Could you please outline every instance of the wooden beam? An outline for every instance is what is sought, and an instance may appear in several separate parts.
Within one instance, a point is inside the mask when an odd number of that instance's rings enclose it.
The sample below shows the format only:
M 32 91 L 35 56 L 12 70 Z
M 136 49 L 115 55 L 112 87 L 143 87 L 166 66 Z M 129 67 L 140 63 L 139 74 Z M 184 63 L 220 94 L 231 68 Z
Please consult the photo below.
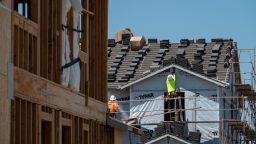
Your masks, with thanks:
M 75 115 L 79 116 L 83 118 L 89 118 L 96 119 L 104 123 L 105 121 L 105 113 L 107 109 L 107 104 L 96 100 L 92 98 L 88 98 L 88 106 L 85 106 L 85 96 L 82 94 L 71 90 L 61 85 L 54 83 L 50 81 L 28 72 L 19 68 L 15 67 L 14 70 L 14 94 L 19 97 L 36 103 L 50 106 L 57 109 L 61 109 Z

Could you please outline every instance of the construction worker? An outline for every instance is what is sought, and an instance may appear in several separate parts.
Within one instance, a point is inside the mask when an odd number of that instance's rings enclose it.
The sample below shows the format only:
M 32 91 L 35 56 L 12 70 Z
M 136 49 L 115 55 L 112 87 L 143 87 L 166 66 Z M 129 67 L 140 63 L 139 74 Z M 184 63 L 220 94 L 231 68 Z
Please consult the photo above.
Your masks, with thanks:
M 113 112 L 119 112 L 119 107 L 116 101 L 116 97 L 113 95 L 112 94 L 108 103 L 108 108 L 110 113 L 110 117 L 111 116 L 115 117 L 115 113 Z
M 169 75 L 168 75 L 166 80 L 167 90 L 169 96 L 174 96 L 175 94 L 175 89 L 176 77 L 174 69 L 171 75 L 170 73 Z

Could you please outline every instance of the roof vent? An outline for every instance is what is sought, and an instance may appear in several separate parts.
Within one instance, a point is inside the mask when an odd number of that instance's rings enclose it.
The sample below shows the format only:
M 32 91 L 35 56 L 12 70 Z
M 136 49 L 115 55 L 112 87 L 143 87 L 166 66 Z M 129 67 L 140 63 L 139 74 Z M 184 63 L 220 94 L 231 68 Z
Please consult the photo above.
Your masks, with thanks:
M 144 36 L 137 36 L 135 37 L 131 37 L 130 42 L 131 50 L 132 50 L 136 51 L 141 49 L 145 44 L 146 43 L 145 38 Z

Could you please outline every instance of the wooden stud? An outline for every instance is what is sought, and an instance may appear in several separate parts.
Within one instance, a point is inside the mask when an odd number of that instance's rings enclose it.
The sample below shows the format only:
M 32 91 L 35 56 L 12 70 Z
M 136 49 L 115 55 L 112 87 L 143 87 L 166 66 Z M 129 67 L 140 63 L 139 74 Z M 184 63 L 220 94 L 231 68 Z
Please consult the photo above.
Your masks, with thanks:
M 13 56 L 14 60 L 12 61 L 14 61 L 14 65 L 17 66 L 19 65 L 19 29 L 17 25 L 12 26 L 14 27 L 14 33 L 16 33 L 14 36 L 13 42 L 14 46 L 14 52 Z
M 34 61 L 33 57 L 33 53 L 32 40 L 32 35 L 30 34 L 28 34 L 28 71 L 32 73 L 34 73 L 33 70 L 33 61 Z
M 29 39 L 28 36 L 29 38 L 28 33 L 27 31 L 24 31 L 24 64 L 23 62 L 24 68 L 25 70 L 29 71 Z
M 61 39 L 62 32 L 61 27 L 61 6 L 62 0 L 56 0 L 56 32 L 55 30 L 56 38 L 56 48 L 55 46 L 56 52 L 56 57 L 55 62 L 56 60 L 55 69 L 55 73 L 56 77 L 55 75 L 56 80 L 54 80 L 58 83 L 60 83 L 61 74 L 60 70 L 61 64 L 61 46 L 62 48 Z
M 31 144 L 31 135 L 32 137 L 31 128 L 31 122 L 32 124 L 31 117 L 31 103 L 30 102 L 26 102 L 26 122 L 25 120 L 26 126 L 26 142 L 27 144 Z

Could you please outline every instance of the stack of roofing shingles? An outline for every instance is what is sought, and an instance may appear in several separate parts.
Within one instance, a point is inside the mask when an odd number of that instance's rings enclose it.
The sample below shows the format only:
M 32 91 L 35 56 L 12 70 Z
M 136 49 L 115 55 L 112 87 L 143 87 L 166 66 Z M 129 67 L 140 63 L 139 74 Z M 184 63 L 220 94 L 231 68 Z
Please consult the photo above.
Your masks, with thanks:
M 189 68 L 190 66 L 189 61 L 188 63 L 188 59 L 185 58 L 185 53 L 186 55 L 185 49 L 190 45 L 190 41 L 187 39 L 181 39 L 180 41 L 180 45 L 179 43 L 178 48 L 176 52 L 176 64 L 186 68 Z
M 199 144 L 200 142 L 201 137 L 201 133 L 199 132 L 189 132 L 189 135 L 188 140 L 194 144 Z
M 122 63 L 122 60 L 123 62 L 125 55 L 126 57 L 126 54 L 129 50 L 129 41 L 127 44 L 127 39 L 129 38 L 125 38 L 121 40 L 123 41 L 122 42 L 123 46 L 122 44 L 121 52 L 120 52 L 115 56 L 115 60 L 114 58 L 112 65 L 111 63 L 111 68 L 109 68 L 108 73 L 108 81 L 110 82 L 114 82 L 116 79 L 116 74 L 119 68 Z M 114 40 L 110 40 L 107 42 L 109 42 L 108 46 L 114 46 L 115 43 Z
M 212 43 L 213 42 L 217 43 L 212 47 L 212 53 L 210 58 L 210 62 L 208 64 L 207 72 L 207 76 L 212 77 L 216 77 L 217 67 L 217 65 L 220 53 L 220 50 L 223 44 L 223 41 L 220 39 L 212 39 Z
M 198 39 L 197 42 L 196 53 L 194 55 L 194 61 L 193 61 L 191 66 L 192 70 L 198 73 L 202 74 L 204 73 L 203 69 L 203 65 L 201 64 L 203 61 L 202 57 L 205 53 L 205 39 Z
M 232 47 L 233 49 L 232 44 L 232 42 L 230 41 L 227 46 L 227 48 L 225 56 L 224 64 L 224 68 L 228 68 L 231 62 L 232 52 Z
M 167 54 L 165 53 L 169 51 L 169 45 L 170 47 L 169 40 L 161 40 L 160 43 L 160 48 L 158 52 L 155 57 L 155 60 L 154 58 L 152 65 L 151 63 L 150 70 L 154 71 L 152 70 L 160 68 L 160 64 L 161 65 L 165 55 Z
M 139 66 L 139 65 L 143 59 L 144 57 L 145 55 L 146 57 L 147 52 L 150 51 L 149 47 L 147 46 L 143 46 L 142 49 L 140 49 L 133 59 L 132 59 L 130 64 L 126 72 L 125 71 L 125 76 L 122 76 L 119 80 L 118 78 L 118 82 L 126 82 L 130 80 L 130 78 L 133 78 L 135 74 L 136 70 Z
M 107 48 L 108 54 L 107 52 L 109 58 L 111 55 L 112 49 L 110 48 L 115 47 L 116 43 L 115 45 L 115 39 L 108 39 L 108 50 Z

